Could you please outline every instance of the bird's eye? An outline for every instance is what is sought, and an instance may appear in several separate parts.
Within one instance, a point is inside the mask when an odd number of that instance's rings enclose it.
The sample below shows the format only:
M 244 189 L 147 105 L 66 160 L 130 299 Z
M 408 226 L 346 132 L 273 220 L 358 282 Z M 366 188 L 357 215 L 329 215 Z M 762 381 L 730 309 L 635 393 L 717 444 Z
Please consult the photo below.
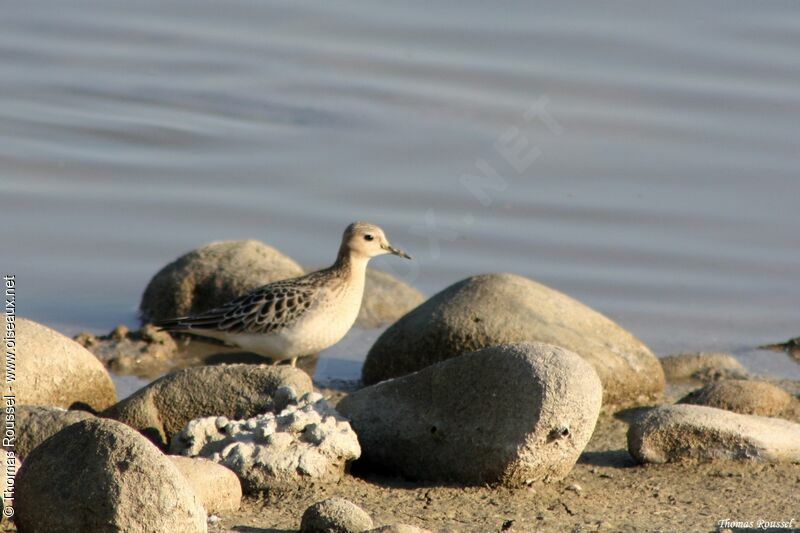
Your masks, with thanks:
M 368 241 L 373 241 L 374 237 L 374 236 L 370 234 L 366 234 L 364 237 L 365 240 Z

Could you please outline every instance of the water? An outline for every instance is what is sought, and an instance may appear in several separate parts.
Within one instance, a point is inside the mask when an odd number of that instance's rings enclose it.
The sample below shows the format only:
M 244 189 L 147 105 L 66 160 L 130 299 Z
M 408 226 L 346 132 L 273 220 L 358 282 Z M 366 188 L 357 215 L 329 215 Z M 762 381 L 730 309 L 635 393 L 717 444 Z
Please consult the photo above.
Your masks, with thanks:
M 780 354 L 752 350 L 757 345 L 800 335 L 800 28 L 796 3 L 712 2 L 613 3 L 600 6 L 559 2 L 499 6 L 484 2 L 421 3 L 216 1 L 60 2 L 5 2 L 0 20 L 0 206 L 2 268 L 18 275 L 18 312 L 72 335 L 82 329 L 105 333 L 118 323 L 135 324 L 139 297 L 151 274 L 181 253 L 215 239 L 258 238 L 309 266 L 332 262 L 342 228 L 354 218 L 380 222 L 394 242 L 416 255 L 412 266 L 382 257 L 372 265 L 396 273 L 430 295 L 464 276 L 487 271 L 514 271 L 555 287 L 600 310 L 636 334 L 660 355 L 680 350 L 731 350 L 756 372 L 800 379 L 800 366 Z M 321 362 L 320 373 L 353 375 L 377 332 L 355 332 Z M 480 187 L 464 185 L 462 175 L 488 174 Z M 515 159 L 496 147 L 522 143 Z

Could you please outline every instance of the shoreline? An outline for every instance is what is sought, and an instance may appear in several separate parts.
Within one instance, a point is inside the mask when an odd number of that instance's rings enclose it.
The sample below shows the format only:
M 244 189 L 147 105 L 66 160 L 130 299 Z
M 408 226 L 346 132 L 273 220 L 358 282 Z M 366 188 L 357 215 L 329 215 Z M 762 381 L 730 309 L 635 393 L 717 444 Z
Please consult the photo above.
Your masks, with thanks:
M 771 464 L 752 461 L 718 461 L 703 463 L 638 464 L 629 452 L 627 437 L 628 421 L 652 402 L 641 407 L 615 412 L 601 412 L 591 437 L 571 471 L 563 480 L 513 489 L 500 486 L 466 486 L 449 483 L 414 482 L 362 471 L 356 462 L 350 474 L 333 483 L 315 482 L 282 491 L 244 496 L 239 509 L 208 517 L 208 529 L 213 532 L 242 531 L 297 531 L 305 509 L 319 501 L 338 495 L 363 508 L 377 524 L 408 524 L 434 531 L 654 531 L 671 530 L 704 531 L 726 529 L 725 524 L 748 523 L 792 523 L 796 512 L 796 496 L 800 482 L 800 463 Z M 725 354 L 708 354 L 704 363 L 682 356 L 675 365 L 662 362 L 667 380 L 663 396 L 652 405 L 672 404 L 704 384 L 725 378 L 745 382 L 758 379 Z M 127 347 L 115 353 L 119 364 L 142 355 L 139 348 L 152 348 L 150 365 L 168 360 L 174 366 L 174 342 L 150 333 L 117 330 L 106 341 Z M 339 383 L 336 388 L 319 389 L 334 409 L 347 394 L 348 383 Z M 769 380 L 797 399 L 800 394 L 800 380 Z M 97 354 L 84 354 L 97 365 Z M 797 423 L 797 411 L 790 416 Z
M 222 362 L 257 362 L 257 357 L 240 356 L 242 351 L 222 346 L 199 339 L 193 339 L 191 343 L 180 343 L 160 348 L 161 338 L 142 340 L 142 328 L 121 324 L 109 332 L 97 332 L 96 328 L 70 328 L 65 333 L 91 351 L 107 368 L 116 386 L 128 393 L 118 396 L 120 400 L 138 390 L 132 384 L 143 387 L 162 376 L 178 369 L 201 364 L 216 364 Z M 792 361 L 793 356 L 785 351 L 753 346 L 744 346 L 731 350 L 713 350 L 731 354 L 755 377 L 769 381 L 800 381 L 800 365 Z M 352 382 L 352 364 L 363 364 L 366 353 L 360 359 L 349 356 L 343 357 L 323 352 L 316 359 L 299 363 L 314 379 L 315 386 L 331 388 L 333 383 Z M 798 376 L 753 369 L 751 359 L 741 355 L 757 352 L 768 357 L 785 359 L 789 369 L 798 368 Z M 372 342 L 378 335 L 374 329 L 354 327 L 355 342 L 362 344 L 365 338 Z M 314 372 L 323 362 L 326 375 L 323 379 L 318 379 Z M 334 371 L 337 364 L 348 367 L 340 369 L 342 377 Z M 673 354 L 655 354 L 657 358 L 662 359 Z M 695 353 L 703 353 L 711 350 L 702 350 Z M 341 342 L 348 343 L 348 336 Z M 205 362 L 211 356 L 211 362 Z

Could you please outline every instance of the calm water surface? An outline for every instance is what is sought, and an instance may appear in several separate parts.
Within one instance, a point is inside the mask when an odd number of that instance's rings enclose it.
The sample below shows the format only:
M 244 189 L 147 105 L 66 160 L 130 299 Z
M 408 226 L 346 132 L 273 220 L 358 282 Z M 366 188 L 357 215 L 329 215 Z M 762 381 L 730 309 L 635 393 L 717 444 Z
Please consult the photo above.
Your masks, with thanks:
M 61 2 L 5 2 L 0 20 L 0 207 L 2 268 L 19 276 L 19 313 L 71 334 L 84 329 L 103 333 L 119 323 L 135 324 L 139 296 L 151 275 L 178 254 L 215 239 L 258 238 L 310 266 L 332 262 L 342 227 L 355 218 L 383 224 L 393 241 L 415 254 L 413 266 L 382 257 L 372 265 L 396 273 L 430 295 L 464 276 L 487 271 L 513 271 L 549 284 L 600 310 L 635 333 L 659 354 L 682 350 L 731 350 L 756 372 L 800 378 L 800 366 L 782 355 L 752 350 L 755 345 L 800 335 L 800 14 L 795 2 L 693 2 L 507 5 L 482 2 L 421 3 L 217 1 Z M 353 375 L 377 332 L 356 332 L 326 354 L 317 375 Z M 503 148 L 517 145 L 519 158 L 503 156 Z M 463 175 L 487 175 L 478 187 Z

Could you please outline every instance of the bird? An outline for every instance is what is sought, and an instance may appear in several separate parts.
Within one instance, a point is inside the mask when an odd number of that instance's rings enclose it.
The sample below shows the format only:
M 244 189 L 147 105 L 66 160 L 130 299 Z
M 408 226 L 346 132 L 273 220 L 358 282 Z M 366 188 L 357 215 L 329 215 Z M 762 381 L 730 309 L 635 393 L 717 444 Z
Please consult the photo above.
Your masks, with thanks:
M 375 224 L 358 221 L 348 225 L 344 232 L 335 262 L 330 267 L 297 277 L 273 282 L 259 287 L 220 306 L 198 314 L 157 321 L 154 325 L 166 331 L 185 333 L 212 338 L 271 359 L 275 365 L 288 359 L 294 367 L 298 358 L 316 353 L 339 342 L 354 324 L 360 309 L 364 290 L 367 264 L 371 258 L 386 254 L 412 259 L 410 255 L 390 244 L 383 230 Z

